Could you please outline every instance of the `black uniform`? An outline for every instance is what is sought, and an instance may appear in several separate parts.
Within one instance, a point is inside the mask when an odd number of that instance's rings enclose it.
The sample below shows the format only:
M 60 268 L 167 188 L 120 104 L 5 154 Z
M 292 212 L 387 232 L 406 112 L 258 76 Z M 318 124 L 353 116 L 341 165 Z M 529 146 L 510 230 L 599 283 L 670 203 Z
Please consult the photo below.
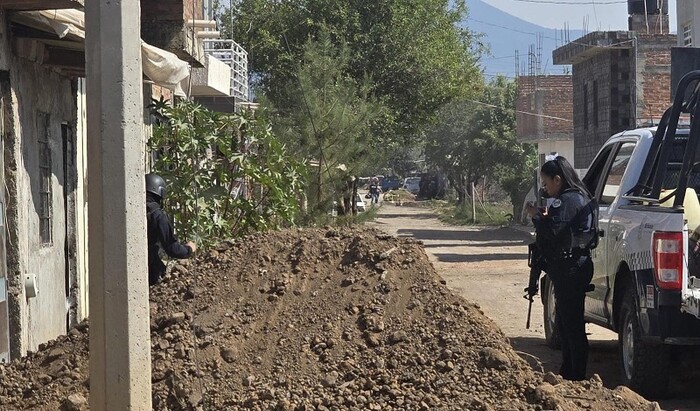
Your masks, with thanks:
M 588 351 L 588 342 L 585 331 L 584 310 L 585 294 L 592 279 L 593 267 L 590 250 L 595 243 L 595 204 L 577 190 L 567 189 L 551 203 L 547 215 L 538 214 L 532 217 L 541 251 L 546 261 L 546 271 L 553 284 L 556 301 L 556 318 L 561 336 L 562 354 L 561 376 L 569 380 L 585 380 Z
M 161 208 L 159 203 L 149 198 L 147 205 L 148 254 L 149 278 L 149 285 L 153 285 L 157 283 L 165 272 L 166 267 L 159 255 L 159 251 L 161 247 L 170 258 L 186 258 L 191 255 L 192 249 L 188 246 L 180 243 L 174 235 L 172 225 L 167 215 Z
M 378 203 L 378 200 L 380 191 L 380 187 L 379 185 L 375 183 L 371 183 L 369 186 L 369 193 L 371 197 L 371 203 Z

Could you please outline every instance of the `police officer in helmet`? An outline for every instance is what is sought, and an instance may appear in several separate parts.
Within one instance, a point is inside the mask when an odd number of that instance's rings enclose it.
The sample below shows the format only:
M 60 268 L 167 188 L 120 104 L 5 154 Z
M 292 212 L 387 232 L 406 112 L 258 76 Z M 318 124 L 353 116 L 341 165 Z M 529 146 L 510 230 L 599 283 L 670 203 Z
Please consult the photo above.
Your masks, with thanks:
M 584 310 L 585 293 L 590 290 L 593 271 L 591 251 L 597 244 L 596 220 L 597 216 L 597 206 L 591 195 L 577 175 L 575 170 L 564 157 L 557 156 L 544 163 L 541 169 L 541 179 L 544 190 L 552 200 L 547 208 L 539 210 L 529 203 L 526 210 L 533 222 L 541 249 L 546 262 L 547 274 L 553 285 L 556 301 L 555 313 L 561 336 L 562 362 L 559 374 L 567 380 L 585 380 L 588 354 L 588 342 L 585 331 Z M 530 295 L 536 294 L 537 290 L 527 290 Z
M 195 243 L 190 241 L 185 244 L 180 243 L 174 234 L 172 225 L 168 216 L 162 209 L 162 201 L 166 195 L 166 184 L 163 178 L 156 174 L 150 173 L 145 176 L 146 192 L 148 248 L 149 285 L 153 285 L 158 283 L 165 272 L 166 267 L 159 255 L 159 250 L 162 249 L 171 258 L 181 259 L 190 257 L 197 249 Z

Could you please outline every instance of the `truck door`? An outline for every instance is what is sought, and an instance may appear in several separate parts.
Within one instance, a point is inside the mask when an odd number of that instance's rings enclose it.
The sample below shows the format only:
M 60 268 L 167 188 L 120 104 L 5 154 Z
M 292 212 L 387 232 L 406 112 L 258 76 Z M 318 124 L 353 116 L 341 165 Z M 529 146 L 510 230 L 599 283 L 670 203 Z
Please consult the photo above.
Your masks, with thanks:
M 605 251 L 604 267 L 601 273 L 606 278 L 598 278 L 596 288 L 593 292 L 595 299 L 603 302 L 602 310 L 605 318 L 610 318 L 610 308 L 609 301 L 611 282 L 615 277 L 619 268 L 620 258 L 616 251 L 621 250 L 626 221 L 613 211 L 617 209 L 617 205 L 612 205 L 620 199 L 622 179 L 626 171 L 636 145 L 636 140 L 622 142 L 616 148 L 616 152 L 610 163 L 607 174 L 603 181 L 599 203 L 601 208 L 600 227 L 600 239 Z M 605 216 L 602 211 L 604 208 L 606 212 Z M 600 283 L 600 290 L 597 288 Z
M 609 215 L 609 203 L 600 203 L 611 159 L 614 152 L 617 147 L 617 143 L 603 148 L 593 162 L 586 175 L 583 179 L 584 184 L 599 203 L 599 219 L 598 223 L 599 235 L 599 244 L 592 252 L 592 257 L 594 268 L 592 283 L 595 287 L 594 291 L 587 294 L 585 301 L 585 311 L 587 316 L 596 318 L 600 321 L 605 321 L 606 316 L 604 300 L 606 291 L 608 287 L 606 268 L 606 230 L 608 229 Z

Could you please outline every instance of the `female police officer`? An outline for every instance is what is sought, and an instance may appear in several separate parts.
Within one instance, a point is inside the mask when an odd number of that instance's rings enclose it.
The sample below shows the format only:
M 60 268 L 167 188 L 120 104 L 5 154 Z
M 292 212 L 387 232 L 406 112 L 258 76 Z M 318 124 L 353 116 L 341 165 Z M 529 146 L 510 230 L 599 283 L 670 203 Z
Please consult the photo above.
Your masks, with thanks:
M 559 374 L 567 380 L 581 380 L 585 378 L 588 353 L 588 342 L 585 331 L 584 310 L 584 299 L 592 278 L 593 268 L 590 251 L 596 244 L 597 237 L 596 228 L 597 209 L 591 195 L 578 177 L 570 163 L 564 157 L 558 156 L 543 165 L 541 169 L 541 179 L 544 191 L 553 199 L 549 207 L 541 211 L 529 204 L 526 211 L 531 216 L 536 229 L 540 251 L 546 260 L 546 271 L 553 284 L 556 301 L 556 317 L 561 335 L 562 363 Z

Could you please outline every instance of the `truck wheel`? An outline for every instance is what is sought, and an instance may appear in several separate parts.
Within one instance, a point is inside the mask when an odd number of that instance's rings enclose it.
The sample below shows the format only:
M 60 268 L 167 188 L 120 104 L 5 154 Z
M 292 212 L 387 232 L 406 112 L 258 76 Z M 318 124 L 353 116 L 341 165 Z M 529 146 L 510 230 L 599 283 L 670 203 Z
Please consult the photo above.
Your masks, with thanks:
M 556 302 L 553 284 L 546 276 L 543 281 L 542 294 L 544 308 L 543 311 L 543 320 L 545 333 L 546 345 L 553 349 L 561 349 L 561 341 L 558 322 L 557 324 L 555 310 Z
M 623 383 L 647 398 L 661 398 L 667 393 L 669 378 L 669 347 L 659 343 L 651 343 L 642 339 L 642 333 L 638 315 L 638 310 L 634 290 L 632 286 L 626 288 L 621 308 L 621 316 L 622 320 L 618 335 L 619 356 L 621 361 Z

